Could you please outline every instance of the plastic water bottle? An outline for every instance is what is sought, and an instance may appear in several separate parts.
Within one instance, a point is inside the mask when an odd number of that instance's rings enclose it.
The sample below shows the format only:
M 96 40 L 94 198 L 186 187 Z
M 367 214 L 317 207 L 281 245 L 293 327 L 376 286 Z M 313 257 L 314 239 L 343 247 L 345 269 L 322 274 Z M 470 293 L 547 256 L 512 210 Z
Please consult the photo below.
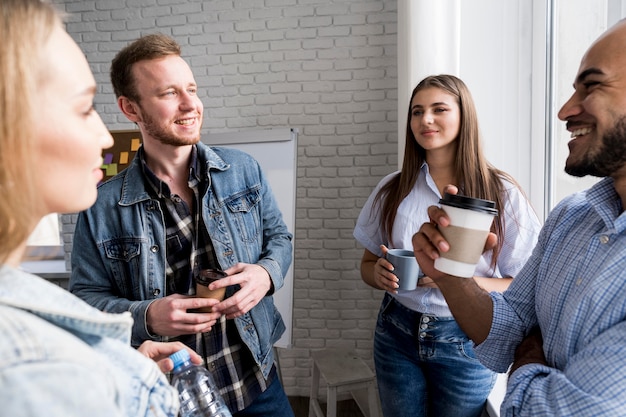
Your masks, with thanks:
M 178 390 L 180 403 L 180 417 L 233 417 L 225 404 L 209 371 L 203 367 L 192 364 L 189 353 L 184 349 L 169 356 L 174 364 L 172 380 L 172 385 Z

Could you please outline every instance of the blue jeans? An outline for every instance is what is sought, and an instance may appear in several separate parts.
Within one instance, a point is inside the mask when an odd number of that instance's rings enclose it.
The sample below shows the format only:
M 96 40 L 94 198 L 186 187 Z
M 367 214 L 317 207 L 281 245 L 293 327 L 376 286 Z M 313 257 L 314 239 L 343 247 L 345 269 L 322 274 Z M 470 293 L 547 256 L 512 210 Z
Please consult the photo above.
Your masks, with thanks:
M 275 375 L 272 382 L 269 387 L 254 400 L 253 403 L 243 410 L 237 413 L 233 413 L 233 417 L 265 417 L 269 416 L 276 417 L 294 417 L 294 414 L 278 375 Z
M 479 417 L 496 378 L 496 374 L 486 368 L 475 358 L 473 344 L 459 327 L 453 317 L 438 317 L 413 311 L 403 306 L 390 295 L 386 294 L 379 313 L 374 340 L 374 358 L 378 386 L 384 417 L 418 417 L 422 416 L 453 417 Z

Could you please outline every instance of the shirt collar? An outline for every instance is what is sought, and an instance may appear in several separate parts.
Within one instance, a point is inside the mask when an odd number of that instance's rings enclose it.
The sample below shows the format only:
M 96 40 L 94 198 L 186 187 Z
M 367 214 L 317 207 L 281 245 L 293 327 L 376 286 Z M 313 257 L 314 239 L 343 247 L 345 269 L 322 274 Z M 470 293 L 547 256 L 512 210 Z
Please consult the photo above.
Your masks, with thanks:
M 159 179 L 148 166 L 145 160 L 145 152 L 142 145 L 138 151 L 138 156 L 141 162 L 142 170 L 149 186 L 159 197 L 171 198 L 171 191 L 167 183 L 164 182 Z M 196 145 L 192 146 L 189 168 L 189 173 L 188 182 L 196 184 L 201 181 L 202 173 L 203 171 L 202 166 L 199 162 L 198 154 Z

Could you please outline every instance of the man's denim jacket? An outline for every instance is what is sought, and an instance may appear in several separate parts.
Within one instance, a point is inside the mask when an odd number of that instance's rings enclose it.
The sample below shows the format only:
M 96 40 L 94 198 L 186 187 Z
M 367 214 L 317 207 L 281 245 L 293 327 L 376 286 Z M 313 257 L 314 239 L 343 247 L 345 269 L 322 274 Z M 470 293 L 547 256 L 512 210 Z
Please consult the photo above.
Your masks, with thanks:
M 164 339 L 149 333 L 146 324 L 146 311 L 151 302 L 165 295 L 165 281 L 166 250 L 175 250 L 175 242 L 166 242 L 163 211 L 159 201 L 150 197 L 145 185 L 140 159 L 136 156 L 127 169 L 100 186 L 96 204 L 78 215 L 73 244 L 70 290 L 93 306 L 108 312 L 131 311 L 134 321 L 131 344 L 137 346 L 146 339 L 159 340 Z M 292 236 L 288 231 L 274 197 L 257 161 L 249 155 L 238 150 L 226 148 L 211 148 L 199 142 L 197 149 L 198 160 L 208 165 L 208 189 L 201 202 L 203 219 L 214 247 L 220 267 L 225 270 L 239 262 L 260 265 L 268 271 L 275 291 L 281 289 L 292 258 Z M 235 319 L 237 329 L 267 378 L 273 362 L 273 345 L 286 329 L 270 293 L 248 313 Z M 228 287 L 227 297 L 236 290 Z

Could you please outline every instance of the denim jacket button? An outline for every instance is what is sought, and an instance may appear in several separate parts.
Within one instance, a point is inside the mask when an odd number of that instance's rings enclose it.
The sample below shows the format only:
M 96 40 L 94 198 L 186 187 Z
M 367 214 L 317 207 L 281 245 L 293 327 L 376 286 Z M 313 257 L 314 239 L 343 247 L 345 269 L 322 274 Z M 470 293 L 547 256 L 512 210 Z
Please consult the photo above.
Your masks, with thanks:
M 150 250 L 151 252 L 155 253 L 159 251 L 159 247 L 156 245 L 155 245 L 151 247 Z
M 153 294 L 154 296 L 158 296 L 160 293 L 160 289 L 157 288 L 153 290 Z

